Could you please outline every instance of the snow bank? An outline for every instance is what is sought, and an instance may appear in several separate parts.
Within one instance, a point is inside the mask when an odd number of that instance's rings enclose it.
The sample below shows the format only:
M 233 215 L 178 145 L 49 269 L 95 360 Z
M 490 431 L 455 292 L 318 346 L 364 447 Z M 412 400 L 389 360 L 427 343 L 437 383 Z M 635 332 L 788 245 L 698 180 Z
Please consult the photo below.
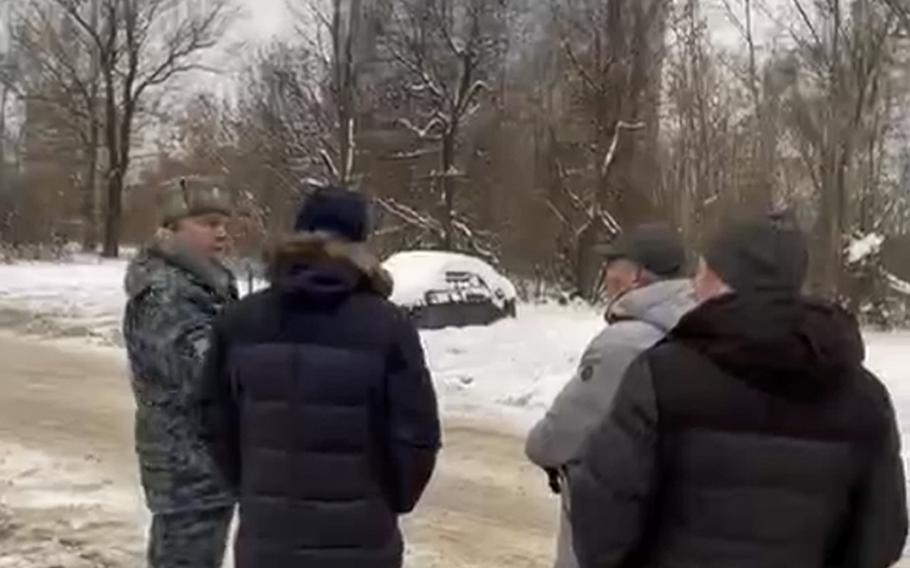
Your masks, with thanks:
M 520 306 L 518 318 L 503 320 L 490 326 L 422 332 L 422 337 L 444 411 L 450 414 L 480 415 L 507 419 L 513 426 L 526 427 L 539 417 L 575 371 L 584 348 L 604 326 L 603 318 L 589 308 L 577 309 L 549 306 Z
M 126 260 L 106 261 L 82 257 L 71 263 L 58 264 L 48 263 L 21 263 L 0 266 L 0 318 L 10 325 L 30 331 L 49 332 L 60 335 L 89 337 L 103 343 L 118 343 L 121 313 L 126 300 L 123 288 Z
M 501 298 L 493 298 L 494 302 L 517 299 L 517 291 L 513 284 L 482 260 L 461 254 L 432 251 L 415 251 L 395 254 L 384 262 L 384 266 L 392 275 L 395 282 L 395 287 L 391 300 L 399 305 L 409 307 L 425 305 L 427 292 L 451 289 L 451 285 L 446 278 L 449 273 L 471 273 L 481 277 L 494 293 L 501 291 Z

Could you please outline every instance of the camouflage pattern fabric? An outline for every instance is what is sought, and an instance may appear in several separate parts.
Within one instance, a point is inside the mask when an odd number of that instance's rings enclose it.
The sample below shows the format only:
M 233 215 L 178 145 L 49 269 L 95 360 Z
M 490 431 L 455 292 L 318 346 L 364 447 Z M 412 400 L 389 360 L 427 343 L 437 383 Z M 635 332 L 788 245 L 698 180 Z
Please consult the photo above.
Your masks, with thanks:
M 155 515 L 152 520 L 151 535 L 148 551 L 149 568 L 222 568 L 233 512 L 232 506 L 205 510 Z
M 233 276 L 221 265 L 184 251 L 168 240 L 158 239 L 132 262 L 127 272 L 126 289 L 129 298 L 124 321 L 124 333 L 132 374 L 132 385 L 137 404 L 135 434 L 142 483 L 149 508 L 155 515 L 233 505 L 235 499 L 218 473 L 200 438 L 198 396 L 205 356 L 209 348 L 213 320 L 223 307 L 238 298 Z

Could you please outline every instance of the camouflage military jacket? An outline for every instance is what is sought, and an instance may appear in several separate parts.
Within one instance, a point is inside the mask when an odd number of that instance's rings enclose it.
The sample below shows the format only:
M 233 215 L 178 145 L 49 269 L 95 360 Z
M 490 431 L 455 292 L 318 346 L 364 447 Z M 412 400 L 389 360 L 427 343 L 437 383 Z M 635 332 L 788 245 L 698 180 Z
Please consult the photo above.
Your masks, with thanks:
M 137 404 L 135 434 L 142 483 L 148 506 L 154 514 L 229 505 L 235 500 L 217 472 L 200 439 L 197 400 L 213 320 L 223 307 L 237 298 L 236 284 L 230 272 L 218 264 L 195 257 L 168 242 L 158 240 L 143 252 L 130 264 L 125 282 L 128 299 L 124 322 L 124 333 L 132 374 L 132 385 Z

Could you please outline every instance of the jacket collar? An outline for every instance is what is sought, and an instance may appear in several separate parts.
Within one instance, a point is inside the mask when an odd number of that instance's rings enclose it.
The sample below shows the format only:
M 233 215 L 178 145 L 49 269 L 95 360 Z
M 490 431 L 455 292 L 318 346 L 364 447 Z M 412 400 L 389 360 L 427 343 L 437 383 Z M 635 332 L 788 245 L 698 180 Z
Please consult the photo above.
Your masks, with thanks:
M 381 265 L 377 257 L 370 252 L 365 244 L 348 242 L 324 233 L 300 233 L 285 239 L 268 254 L 269 276 L 272 283 L 292 290 L 299 290 L 318 285 L 335 290 L 342 290 L 347 287 L 351 290 L 361 288 L 386 298 L 392 295 L 393 278 Z
M 681 317 L 695 306 L 694 292 L 690 281 L 679 279 L 662 281 L 640 288 L 632 290 L 614 299 L 607 308 L 606 317 L 608 323 L 616 323 L 622 321 L 641 321 L 650 324 L 667 332 L 675 326 Z
M 234 276 L 225 266 L 218 261 L 199 254 L 180 244 L 169 232 L 159 231 L 148 245 L 142 250 L 129 271 L 126 284 L 128 294 L 133 295 L 145 287 L 154 279 L 155 261 L 162 262 L 179 270 L 189 278 L 210 290 L 221 298 L 227 301 L 236 299 L 238 295 Z

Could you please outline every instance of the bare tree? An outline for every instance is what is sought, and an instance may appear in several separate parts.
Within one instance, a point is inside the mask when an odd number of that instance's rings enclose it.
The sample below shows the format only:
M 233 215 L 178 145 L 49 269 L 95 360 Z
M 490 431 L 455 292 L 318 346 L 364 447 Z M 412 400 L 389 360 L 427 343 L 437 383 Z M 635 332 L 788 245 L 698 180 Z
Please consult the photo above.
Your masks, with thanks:
M 734 76 L 746 87 L 751 107 L 751 124 L 746 125 L 753 135 L 745 142 L 748 148 L 748 162 L 745 166 L 749 174 L 745 185 L 739 188 L 741 202 L 747 210 L 766 210 L 771 208 L 775 201 L 776 176 L 779 163 L 779 145 L 781 137 L 781 85 L 775 74 L 775 69 L 759 55 L 762 39 L 757 36 L 756 18 L 768 9 L 761 0 L 723 0 L 727 19 L 739 33 L 745 49 L 743 64 L 734 65 Z
M 552 52 L 549 64 L 555 69 L 540 111 L 549 119 L 548 134 L 543 140 L 547 165 L 547 203 L 561 227 L 559 258 L 564 266 L 559 272 L 570 274 L 571 286 L 586 297 L 593 298 L 596 293 L 601 261 L 595 249 L 598 244 L 612 238 L 624 227 L 655 215 L 654 198 L 658 178 L 656 157 L 659 126 L 658 102 L 664 53 L 664 32 L 668 1 L 655 0 L 627 3 L 611 0 L 551 0 L 546 48 Z
M 844 263 L 846 240 L 851 231 L 851 175 L 864 138 L 870 127 L 869 120 L 882 97 L 881 85 L 889 72 L 889 62 L 898 16 L 880 0 L 859 0 L 847 6 L 840 0 L 826 0 L 810 6 L 802 0 L 791 0 L 801 24 L 791 32 L 797 45 L 799 76 L 795 75 L 790 92 L 791 129 L 796 136 L 800 153 L 820 200 L 815 278 L 820 292 L 835 296 L 845 285 Z
M 697 242 L 709 229 L 713 217 L 711 207 L 718 205 L 729 189 L 724 173 L 732 173 L 733 164 L 723 161 L 733 136 L 730 112 L 737 101 L 732 100 L 712 56 L 710 43 L 698 0 L 687 0 L 681 3 L 671 25 L 670 34 L 672 44 L 666 67 L 668 119 L 665 131 L 669 141 L 664 165 L 666 193 L 685 237 L 692 242 Z
M 555 0 L 553 4 L 553 22 L 557 31 L 562 57 L 560 63 L 565 72 L 563 77 L 575 103 L 569 116 L 590 125 L 589 137 L 591 182 L 599 196 L 598 200 L 623 224 L 636 222 L 643 214 L 653 183 L 647 179 L 649 160 L 653 160 L 659 126 L 658 116 L 659 87 L 665 48 L 664 39 L 669 2 L 665 0 L 646 0 L 630 3 L 613 0 Z M 607 177 L 602 166 L 622 124 L 640 125 L 638 134 L 625 136 L 617 149 L 616 164 Z
M 92 45 L 76 34 L 57 5 L 39 0 L 33 0 L 20 5 L 11 39 L 21 56 L 19 64 L 28 70 L 22 74 L 18 90 L 19 99 L 49 108 L 76 148 L 83 171 L 78 175 L 83 227 L 82 240 L 85 251 L 94 251 L 97 244 L 97 187 L 98 153 L 101 125 L 99 98 L 100 77 L 97 52 Z M 78 8 L 93 30 L 98 28 L 98 0 L 93 0 L 87 4 Z
M 480 110 L 493 89 L 492 82 L 504 57 L 506 34 L 503 18 L 504 3 L 500 0 L 395 0 L 389 32 L 385 38 L 384 46 L 388 56 L 401 75 L 404 89 L 401 99 L 412 108 L 414 115 L 400 117 L 398 123 L 405 128 L 419 141 L 430 144 L 438 153 L 438 165 L 429 176 L 440 197 L 437 215 L 423 216 L 439 220 L 432 223 L 411 223 L 430 232 L 442 247 L 451 250 L 464 247 L 478 249 L 478 232 L 471 230 L 467 218 L 458 211 L 457 187 L 464 174 L 458 165 L 461 138 L 468 123 Z M 404 220 L 415 221 L 407 216 L 399 215 Z M 467 241 L 465 245 L 460 244 L 460 238 Z M 391 206 L 392 213 L 399 209 Z
M 339 184 L 350 185 L 354 174 L 356 149 L 355 136 L 359 71 L 355 44 L 361 31 L 360 27 L 362 4 L 361 0 L 349 0 L 346 13 L 342 11 L 342 0 L 333 0 L 332 16 L 328 29 L 331 40 L 331 56 L 328 62 L 331 80 L 329 92 L 334 106 L 337 152 L 337 163 L 333 172 Z
M 355 180 L 356 142 L 361 64 L 358 47 L 362 36 L 363 0 L 309 0 L 304 3 L 289 6 L 297 21 L 297 37 L 302 45 L 298 49 L 306 51 L 313 71 L 306 82 L 308 107 L 312 120 L 317 121 L 322 131 L 319 137 L 321 146 L 317 151 L 333 182 L 345 186 L 353 185 Z
M 103 88 L 104 141 L 107 161 L 107 182 L 103 253 L 107 257 L 118 257 L 124 185 L 131 162 L 136 119 L 144 101 L 155 90 L 165 86 L 189 72 L 204 69 L 200 59 L 201 54 L 216 45 L 235 14 L 231 0 L 210 0 L 202 4 L 188 0 L 100 0 L 98 25 L 86 17 L 80 0 L 43 0 L 59 7 L 96 51 Z
M 325 168 L 334 169 L 331 151 L 334 132 L 330 108 L 321 97 L 321 61 L 306 47 L 280 43 L 271 46 L 256 57 L 243 82 L 245 86 L 233 120 L 234 137 L 239 143 L 241 155 L 248 156 L 250 165 L 262 173 L 254 194 L 258 196 L 271 235 L 282 229 L 281 214 L 282 209 L 295 205 L 292 200 L 307 178 L 320 177 Z

